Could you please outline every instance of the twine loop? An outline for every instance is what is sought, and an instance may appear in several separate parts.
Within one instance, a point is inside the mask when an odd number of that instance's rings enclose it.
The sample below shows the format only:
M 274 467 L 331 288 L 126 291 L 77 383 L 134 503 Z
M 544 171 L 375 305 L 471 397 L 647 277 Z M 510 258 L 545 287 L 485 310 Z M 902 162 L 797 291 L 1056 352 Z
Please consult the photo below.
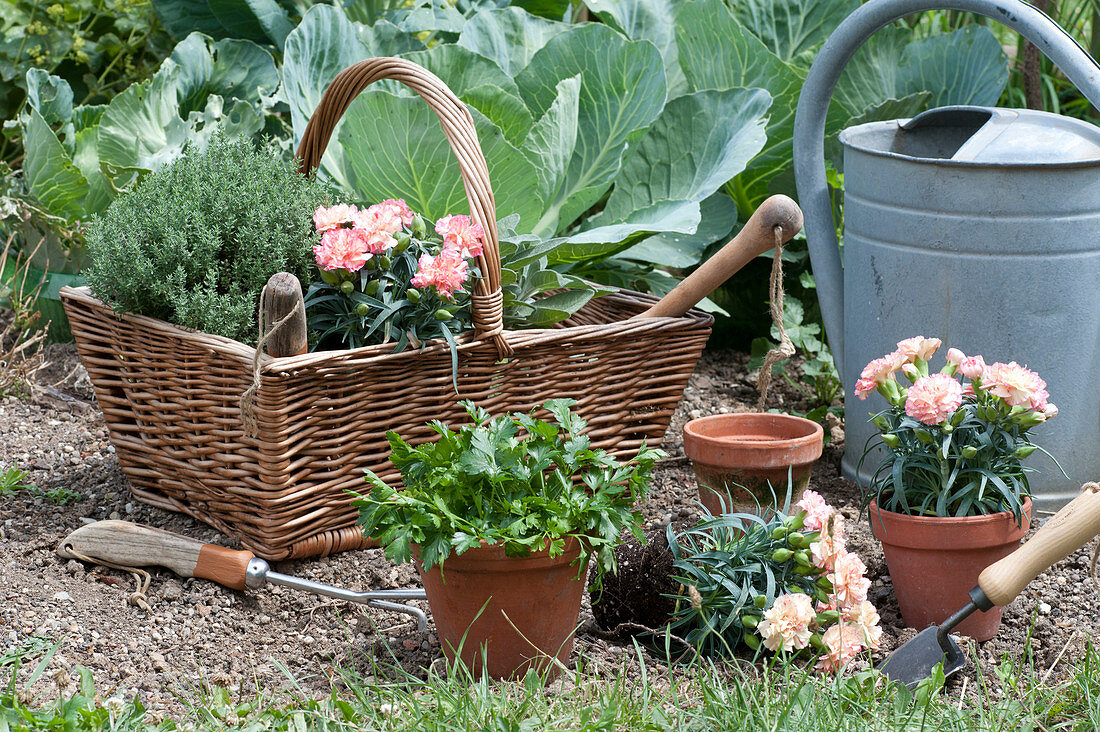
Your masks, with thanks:
M 757 387 L 759 394 L 756 406 L 756 412 L 763 412 L 772 377 L 772 366 L 778 362 L 794 355 L 795 348 L 785 329 L 783 321 L 784 301 L 782 254 L 782 227 L 777 225 L 773 229 L 775 244 L 769 286 L 770 312 L 772 320 L 779 332 L 780 342 L 778 346 L 767 353 L 757 376 Z
M 258 340 L 254 352 L 252 365 L 253 379 L 251 384 L 244 392 L 239 401 L 240 418 L 246 435 L 253 438 L 257 438 L 259 434 L 258 422 L 255 412 L 255 397 L 262 383 L 261 366 L 261 359 L 264 347 L 270 337 L 303 308 L 303 299 L 296 299 L 294 306 L 287 314 L 272 324 L 271 329 L 264 333 L 264 325 L 266 317 L 265 298 L 268 287 L 266 283 L 261 292 L 257 310 L 258 332 Z

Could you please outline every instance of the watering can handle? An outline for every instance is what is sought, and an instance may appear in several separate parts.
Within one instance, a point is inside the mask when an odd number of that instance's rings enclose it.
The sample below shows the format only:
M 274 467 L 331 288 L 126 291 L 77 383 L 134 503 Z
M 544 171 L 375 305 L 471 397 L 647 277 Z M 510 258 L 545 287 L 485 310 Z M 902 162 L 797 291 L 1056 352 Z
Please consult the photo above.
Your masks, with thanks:
M 1075 40 L 1043 12 L 1018 0 L 869 0 L 842 22 L 823 45 L 809 71 L 800 95 L 794 125 L 794 162 L 799 202 L 805 215 L 806 236 L 827 336 L 839 371 L 845 374 L 843 337 L 843 273 L 826 175 L 824 154 L 825 122 L 832 94 L 845 66 L 859 48 L 874 32 L 907 15 L 930 10 L 949 9 L 975 13 L 997 20 L 1025 37 L 1048 57 L 1096 108 L 1100 110 L 1100 67 Z

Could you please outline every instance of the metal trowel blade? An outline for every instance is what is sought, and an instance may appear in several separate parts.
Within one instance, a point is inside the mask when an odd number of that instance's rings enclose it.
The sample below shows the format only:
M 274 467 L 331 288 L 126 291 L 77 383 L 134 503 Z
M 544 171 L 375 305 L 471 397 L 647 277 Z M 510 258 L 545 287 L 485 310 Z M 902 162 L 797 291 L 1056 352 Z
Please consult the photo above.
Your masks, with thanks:
M 903 684 L 912 689 L 931 675 L 934 667 L 942 662 L 945 677 L 963 668 L 966 662 L 964 654 L 954 640 L 947 636 L 947 649 L 942 648 L 938 639 L 939 626 L 930 626 L 893 652 L 879 668 L 889 679 Z

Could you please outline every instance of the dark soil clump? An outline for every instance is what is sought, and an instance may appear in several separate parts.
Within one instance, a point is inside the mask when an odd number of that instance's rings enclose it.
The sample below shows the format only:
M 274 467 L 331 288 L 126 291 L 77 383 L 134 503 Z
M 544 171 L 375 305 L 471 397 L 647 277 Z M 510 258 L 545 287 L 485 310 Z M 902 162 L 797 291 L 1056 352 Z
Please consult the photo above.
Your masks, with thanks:
M 677 594 L 678 585 L 671 577 L 673 570 L 673 556 L 669 550 L 665 530 L 661 528 L 648 530 L 644 546 L 634 539 L 617 548 L 615 553 L 618 566 L 618 575 L 607 575 L 604 579 L 602 589 L 591 593 L 592 613 L 598 627 L 621 637 L 636 635 L 642 629 L 636 626 L 658 630 L 668 624 L 676 602 L 667 595 Z

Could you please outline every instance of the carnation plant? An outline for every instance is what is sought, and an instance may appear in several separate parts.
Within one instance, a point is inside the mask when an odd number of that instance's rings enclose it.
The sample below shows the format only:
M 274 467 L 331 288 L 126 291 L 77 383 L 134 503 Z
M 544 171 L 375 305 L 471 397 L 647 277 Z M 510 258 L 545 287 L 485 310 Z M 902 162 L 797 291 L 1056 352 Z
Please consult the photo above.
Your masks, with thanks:
M 482 276 L 476 260 L 485 245 L 482 227 L 465 215 L 446 215 L 431 225 L 401 199 L 390 199 L 361 210 L 347 203 L 316 210 L 313 221 L 320 240 L 313 250 L 320 279 L 308 288 L 305 304 L 315 347 L 352 347 L 393 342 L 395 352 L 443 337 L 451 347 L 453 372 L 457 373 L 456 335 L 471 327 L 470 294 L 475 280 Z M 608 291 L 549 268 L 543 250 L 547 245 L 534 238 L 515 235 L 513 216 L 498 223 L 501 234 L 512 238 L 502 242 L 503 316 L 506 327 L 547 326 L 569 317 L 593 296 Z
M 682 584 L 670 628 L 705 654 L 731 655 L 741 642 L 752 649 L 787 654 L 820 652 L 818 668 L 832 673 L 867 648 L 878 648 L 882 633 L 877 612 L 866 596 L 870 585 L 863 561 L 844 546 L 842 518 L 815 492 L 808 489 L 791 514 L 786 506 L 767 519 L 752 513 L 730 513 L 707 518 L 695 527 L 678 535 L 668 529 L 668 544 L 674 558 L 674 579 Z
M 855 395 L 861 399 L 876 391 L 885 397 L 891 406 L 871 419 L 880 431 L 878 439 L 869 441 L 860 466 L 879 444 L 888 450 L 873 475 L 865 500 L 875 500 L 880 509 L 912 515 L 961 517 L 1011 511 L 1021 523 L 1024 498 L 1029 495 L 1028 473 L 1034 469 L 1023 465 L 1023 460 L 1040 448 L 1031 441 L 1029 431 L 1059 413 L 1038 374 L 1014 362 L 987 364 L 981 355 L 968 357 L 959 349 L 948 349 L 945 366 L 938 373 L 930 373 L 929 360 L 943 343 L 938 339 L 919 336 L 899 342 L 897 350 L 867 364 L 856 384 Z M 909 384 L 898 382 L 899 372 Z
M 306 297 L 308 320 L 317 347 L 356 347 L 380 343 L 394 343 L 395 352 L 442 336 L 454 348 L 455 334 L 470 326 L 469 292 L 473 279 L 481 276 L 475 259 L 483 250 L 483 231 L 467 216 L 447 216 L 436 222 L 431 230 L 421 215 L 412 212 L 403 200 L 390 199 L 361 210 L 346 204 L 316 210 L 313 221 L 321 240 L 313 249 L 320 279 L 309 287 Z
M 456 431 L 437 421 L 429 423 L 440 439 L 413 448 L 395 432 L 387 432 L 393 463 L 401 473 L 405 488 L 397 491 L 368 470 L 369 493 L 355 499 L 364 533 L 377 539 L 393 561 L 410 562 L 412 544 L 418 544 L 424 570 L 438 564 L 442 567 L 448 557 L 485 544 L 503 546 L 507 555 L 521 557 L 548 546 L 551 557 L 561 555 L 569 538 L 577 539 L 581 547 L 580 568 L 586 568 L 590 557 L 596 559 L 597 579 L 615 566 L 614 547 L 625 530 L 642 539 L 641 516 L 635 505 L 646 496 L 651 468 L 665 453 L 642 445 L 634 459 L 627 464 L 590 445 L 585 420 L 569 411 L 575 401 L 555 398 L 529 413 L 494 417 L 471 402 L 461 402 L 471 420 Z M 553 417 L 548 421 L 535 416 L 542 409 Z

